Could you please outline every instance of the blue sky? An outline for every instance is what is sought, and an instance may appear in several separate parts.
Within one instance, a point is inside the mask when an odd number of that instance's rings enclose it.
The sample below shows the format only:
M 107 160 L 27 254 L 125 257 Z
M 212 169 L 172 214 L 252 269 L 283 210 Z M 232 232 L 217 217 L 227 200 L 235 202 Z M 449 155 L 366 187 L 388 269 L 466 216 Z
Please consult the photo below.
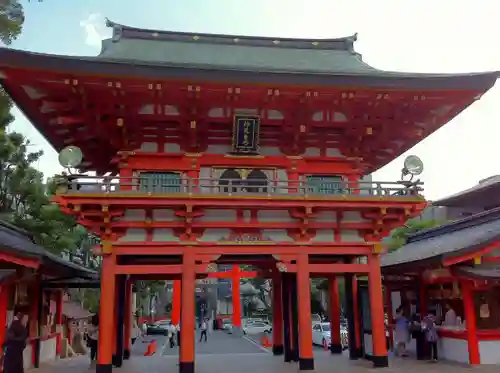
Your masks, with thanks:
M 99 53 L 99 39 L 109 36 L 110 31 L 104 27 L 104 16 L 116 22 L 144 28 L 167 30 L 266 36 L 323 38 L 344 36 L 359 32 L 358 41 L 355 46 L 366 62 L 380 69 L 417 72 L 460 72 L 500 70 L 500 24 L 498 20 L 500 1 L 488 0 L 477 1 L 461 0 L 349 0 L 343 1 L 323 0 L 45 0 L 41 3 L 24 1 L 26 20 L 22 36 L 11 47 L 52 54 L 95 56 Z M 480 179 L 500 172 L 496 152 L 500 135 L 500 90 L 497 85 L 483 99 L 409 152 L 420 156 L 424 161 L 426 169 L 422 177 L 426 184 L 426 196 L 432 199 L 450 194 L 473 185 Z M 50 146 L 18 111 L 13 128 L 27 135 L 35 145 L 43 148 L 46 154 L 38 166 L 48 176 L 59 171 L 57 156 Z M 401 157 L 377 172 L 373 179 L 388 181 L 398 179 L 402 161 Z

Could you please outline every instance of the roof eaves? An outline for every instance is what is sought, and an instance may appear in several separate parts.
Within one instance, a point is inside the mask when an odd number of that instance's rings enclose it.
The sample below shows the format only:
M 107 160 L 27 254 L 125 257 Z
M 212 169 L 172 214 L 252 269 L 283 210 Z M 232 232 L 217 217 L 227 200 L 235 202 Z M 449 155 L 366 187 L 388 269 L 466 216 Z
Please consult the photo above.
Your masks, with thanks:
M 500 218 L 500 207 L 472 215 L 459 220 L 456 220 L 436 227 L 423 230 L 408 236 L 407 243 L 415 242 L 439 236 L 445 234 L 460 230 L 489 222 Z

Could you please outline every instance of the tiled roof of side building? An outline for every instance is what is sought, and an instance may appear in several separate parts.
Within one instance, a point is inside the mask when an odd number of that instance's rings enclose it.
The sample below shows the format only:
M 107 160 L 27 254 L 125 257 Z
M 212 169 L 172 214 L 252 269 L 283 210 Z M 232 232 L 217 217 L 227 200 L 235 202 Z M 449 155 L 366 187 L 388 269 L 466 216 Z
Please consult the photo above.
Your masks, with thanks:
M 27 232 L 9 223 L 0 220 L 0 249 L 24 256 L 38 258 L 42 261 L 43 265 L 54 269 L 63 273 L 67 276 L 72 276 L 93 279 L 97 279 L 99 274 L 95 271 L 68 261 L 56 255 L 49 252 L 40 246 L 34 243 L 33 237 Z
M 456 206 L 460 207 L 477 205 L 479 199 L 483 199 L 491 205 L 500 205 L 500 175 L 495 175 L 482 180 L 476 185 L 470 188 L 432 202 L 432 205 L 437 206 L 447 206 L 451 207 Z
M 473 252 L 497 240 L 500 240 L 500 208 L 492 210 L 469 217 L 434 228 L 420 232 L 409 237 L 406 245 L 395 251 L 384 255 L 381 260 L 382 267 L 387 268 L 405 264 L 422 262 L 434 259 L 440 261 L 447 258 L 459 256 L 471 252 Z

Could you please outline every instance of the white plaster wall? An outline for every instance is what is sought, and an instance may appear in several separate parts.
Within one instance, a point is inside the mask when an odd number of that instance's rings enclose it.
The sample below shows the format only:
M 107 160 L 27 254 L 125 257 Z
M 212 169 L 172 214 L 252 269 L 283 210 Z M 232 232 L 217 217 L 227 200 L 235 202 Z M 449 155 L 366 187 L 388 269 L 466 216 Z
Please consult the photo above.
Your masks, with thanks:
M 272 222 L 292 222 L 296 220 L 291 217 L 290 216 L 288 211 L 278 210 L 259 210 L 257 213 L 257 217 L 258 221 L 263 223 Z
M 316 230 L 316 235 L 312 238 L 312 242 L 334 242 L 334 231 L 331 229 L 320 229 Z
M 247 210 L 243 210 L 243 214 L 242 218 L 244 222 L 249 222 L 251 219 L 251 211 Z
M 217 303 L 217 310 L 218 314 L 223 315 L 225 315 L 232 314 L 233 310 L 232 302 L 233 301 L 224 299 L 222 300 L 218 300 Z
M 179 241 L 179 238 L 175 236 L 173 230 L 168 228 L 161 228 L 159 229 L 154 229 L 152 233 L 152 241 L 157 242 L 168 242 L 175 241 L 173 242 Z
M 341 240 L 344 242 L 364 242 L 364 239 L 361 237 L 360 236 L 358 231 L 350 230 L 345 230 L 341 231 Z
M 500 347 L 500 341 L 479 341 L 479 345 L 480 359 L 481 364 L 500 364 L 500 353 L 499 355 Z
M 215 154 L 224 155 L 229 153 L 233 150 L 230 143 L 227 144 L 208 145 L 207 149 L 205 153 L 208 154 Z
M 142 144 L 141 142 L 140 150 L 143 152 L 158 152 L 158 144 L 155 142 L 143 142 Z
M 154 209 L 152 212 L 152 220 L 155 221 L 164 221 L 162 222 L 171 221 L 179 221 L 183 220 L 182 218 L 175 215 L 175 211 L 171 209 Z
M 338 150 L 340 149 L 332 148 L 327 148 L 326 151 L 326 156 L 328 157 L 345 158 L 345 156 Z
M 278 147 L 266 146 L 261 146 L 259 151 L 260 155 L 267 156 L 275 156 L 284 155 Z
M 125 235 L 121 237 L 118 241 L 121 242 L 137 242 L 146 241 L 147 235 L 146 230 L 144 229 L 130 228 L 128 230 L 127 228 Z
M 45 340 L 41 342 L 40 355 L 40 363 L 43 363 L 53 361 L 56 359 L 56 337 Z
M 293 238 L 289 237 L 287 231 L 283 229 L 263 229 L 261 232 L 264 239 L 269 239 L 273 241 L 288 242 L 293 242 Z
M 133 209 L 126 209 L 125 212 L 124 216 L 118 219 L 118 220 L 127 221 L 144 221 L 146 217 L 146 213 L 145 210 Z
M 227 239 L 230 235 L 232 230 L 228 229 L 215 229 L 209 228 L 211 229 L 206 229 L 203 234 L 199 239 L 199 241 L 206 242 L 215 242 Z
M 216 222 L 233 221 L 237 221 L 237 210 L 209 209 L 206 209 L 203 216 L 200 217 L 196 220 L 204 222 Z
M 360 222 L 367 221 L 367 219 L 362 218 L 360 212 L 352 211 L 347 211 L 343 213 L 342 220 L 344 222 Z
M 278 170 L 277 171 L 277 177 L 278 181 L 275 186 L 276 186 L 276 192 L 281 193 L 287 193 L 289 192 L 288 185 L 288 175 L 286 170 L 280 169 Z
M 316 214 L 316 216 L 315 221 L 318 222 L 325 223 L 332 222 L 336 222 L 337 220 L 337 216 L 335 211 L 321 211 Z
M 29 343 L 23 352 L 23 364 L 25 369 L 29 369 L 32 368 L 32 358 L 33 350 L 32 345 L 33 344 Z
M 307 147 L 303 155 L 305 156 L 312 157 L 320 156 L 321 153 L 320 148 L 311 147 Z
M 453 361 L 463 363 L 469 363 L 468 349 L 468 345 L 467 340 L 459 339 L 444 338 L 440 338 L 438 342 L 438 357 L 441 359 Z
M 163 151 L 166 153 L 180 153 L 181 151 L 180 145 L 175 143 L 166 143 L 165 142 Z

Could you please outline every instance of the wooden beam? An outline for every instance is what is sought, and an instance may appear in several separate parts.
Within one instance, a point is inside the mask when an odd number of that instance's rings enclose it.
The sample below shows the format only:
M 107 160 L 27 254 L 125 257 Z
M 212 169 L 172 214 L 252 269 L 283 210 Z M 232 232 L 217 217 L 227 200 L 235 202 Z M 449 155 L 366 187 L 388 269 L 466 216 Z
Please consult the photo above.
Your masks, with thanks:
M 3 252 L 5 253 L 0 253 L 0 262 L 5 262 L 10 263 L 16 265 L 34 269 L 39 267 L 40 265 L 40 259 L 22 257 L 10 254 Z

